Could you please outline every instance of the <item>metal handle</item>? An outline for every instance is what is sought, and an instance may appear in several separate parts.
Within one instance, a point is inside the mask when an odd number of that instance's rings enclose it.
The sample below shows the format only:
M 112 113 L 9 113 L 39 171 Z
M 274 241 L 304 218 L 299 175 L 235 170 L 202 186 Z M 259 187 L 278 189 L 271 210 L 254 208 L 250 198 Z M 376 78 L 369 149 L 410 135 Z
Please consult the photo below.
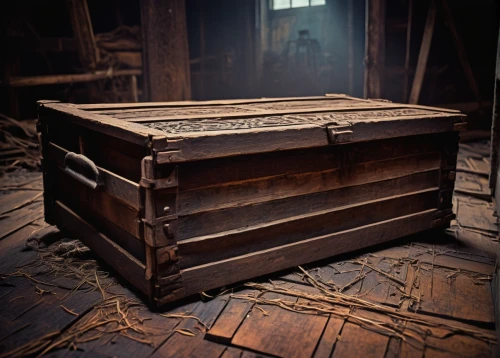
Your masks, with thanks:
M 102 186 L 102 179 L 99 170 L 93 161 L 83 155 L 72 152 L 68 152 L 65 157 L 64 162 L 64 169 L 66 173 L 83 184 L 93 189 L 97 189 L 98 187 Z

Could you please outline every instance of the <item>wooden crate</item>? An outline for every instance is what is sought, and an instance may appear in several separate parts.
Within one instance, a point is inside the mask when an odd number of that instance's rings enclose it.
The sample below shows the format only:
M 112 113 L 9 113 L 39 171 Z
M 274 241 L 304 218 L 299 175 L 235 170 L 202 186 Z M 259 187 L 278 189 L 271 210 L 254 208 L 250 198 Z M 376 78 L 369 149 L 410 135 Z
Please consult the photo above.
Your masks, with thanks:
M 447 225 L 453 216 L 451 210 L 459 132 L 464 126 L 464 116 L 457 111 L 352 98 L 344 95 L 329 95 L 322 97 L 192 102 L 76 105 L 39 101 L 39 129 L 42 139 L 46 220 L 79 238 L 125 278 L 158 305 L 189 295 L 397 238 L 424 230 Z

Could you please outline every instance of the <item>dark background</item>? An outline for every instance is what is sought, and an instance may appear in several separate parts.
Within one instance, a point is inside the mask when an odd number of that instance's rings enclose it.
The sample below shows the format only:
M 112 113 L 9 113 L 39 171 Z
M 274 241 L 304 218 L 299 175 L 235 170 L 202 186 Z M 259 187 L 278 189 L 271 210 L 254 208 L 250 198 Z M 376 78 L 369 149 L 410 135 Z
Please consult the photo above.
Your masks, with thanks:
M 193 100 L 254 97 L 319 95 L 326 93 L 345 93 L 360 97 L 364 96 L 363 89 L 365 46 L 365 0 L 352 0 L 352 42 L 348 40 L 348 0 L 326 0 L 326 5 L 273 11 L 267 6 L 267 1 L 251 0 L 186 0 L 186 10 L 190 65 L 191 92 Z M 83 73 L 87 71 L 82 64 L 72 42 L 73 35 L 66 0 L 45 1 L 23 0 L 14 2 L 4 2 L 0 5 L 2 53 L 0 57 L 2 72 L 0 92 L 0 111 L 16 118 L 31 118 L 36 116 L 36 99 L 55 99 L 72 102 L 130 101 L 127 91 L 127 82 L 123 79 L 101 81 L 102 94 L 96 97 L 89 95 L 89 83 L 76 83 L 23 87 L 13 87 L 9 84 L 12 77 Z M 455 24 L 481 94 L 481 107 L 464 74 L 457 50 L 439 2 L 435 28 L 419 103 L 429 105 L 442 105 L 463 110 L 475 118 L 473 126 L 487 129 L 490 124 L 499 18 L 497 0 L 460 0 L 448 1 Z M 385 0 L 385 68 L 383 74 L 381 97 L 398 102 L 407 102 L 416 65 L 430 1 L 422 0 L 412 2 L 412 18 L 408 83 L 405 91 L 405 61 L 409 0 Z M 113 0 L 107 1 L 87 0 L 93 30 L 97 37 L 114 31 L 118 28 L 132 29 L 139 47 L 141 43 L 141 8 L 139 0 Z M 300 30 L 308 30 L 310 38 L 318 45 L 312 65 L 305 66 L 294 65 L 293 41 L 298 39 Z M 109 58 L 101 64 L 99 69 L 106 69 L 111 66 L 116 69 L 141 68 L 141 62 L 126 63 L 115 60 L 113 51 Z M 60 48 L 48 47 L 46 39 L 60 39 L 65 45 Z M 138 76 L 139 100 L 148 100 L 141 90 L 144 85 L 142 76 Z M 140 60 L 140 49 L 125 50 Z M 349 75 L 349 50 L 352 54 L 352 76 Z

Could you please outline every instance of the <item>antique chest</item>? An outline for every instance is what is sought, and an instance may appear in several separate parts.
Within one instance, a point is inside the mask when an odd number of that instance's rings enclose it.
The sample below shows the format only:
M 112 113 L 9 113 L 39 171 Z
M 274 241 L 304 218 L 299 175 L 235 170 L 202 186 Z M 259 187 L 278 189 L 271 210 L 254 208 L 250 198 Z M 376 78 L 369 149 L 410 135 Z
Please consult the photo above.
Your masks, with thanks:
M 437 227 L 446 226 L 453 217 L 451 210 L 459 132 L 464 126 L 464 115 L 452 110 L 358 99 L 343 95 L 328 95 L 320 97 L 190 102 L 76 105 L 47 101 L 39 101 L 39 130 L 42 140 L 45 212 L 46 220 L 80 239 L 135 287 L 149 296 L 154 304 L 159 305 L 182 297 Z

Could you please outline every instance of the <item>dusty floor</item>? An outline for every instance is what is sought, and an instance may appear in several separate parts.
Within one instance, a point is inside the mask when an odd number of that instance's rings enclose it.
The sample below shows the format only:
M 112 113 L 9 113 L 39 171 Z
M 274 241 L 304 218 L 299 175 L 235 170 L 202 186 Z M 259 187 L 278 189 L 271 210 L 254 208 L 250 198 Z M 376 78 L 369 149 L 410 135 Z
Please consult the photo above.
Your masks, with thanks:
M 323 357 L 462 356 L 491 356 L 495 343 L 495 329 L 491 285 L 498 243 L 493 204 L 487 200 L 488 143 L 461 145 L 454 204 L 458 219 L 447 232 L 428 232 L 399 240 L 389 244 L 258 279 L 253 282 L 199 296 L 171 306 L 161 312 L 151 312 L 143 302 L 144 298 L 125 286 L 84 247 L 44 224 L 41 177 L 39 173 L 18 172 L 1 178 L 0 217 L 0 357 L 42 353 L 48 356 L 150 356 L 235 357 L 279 356 L 288 357 Z

